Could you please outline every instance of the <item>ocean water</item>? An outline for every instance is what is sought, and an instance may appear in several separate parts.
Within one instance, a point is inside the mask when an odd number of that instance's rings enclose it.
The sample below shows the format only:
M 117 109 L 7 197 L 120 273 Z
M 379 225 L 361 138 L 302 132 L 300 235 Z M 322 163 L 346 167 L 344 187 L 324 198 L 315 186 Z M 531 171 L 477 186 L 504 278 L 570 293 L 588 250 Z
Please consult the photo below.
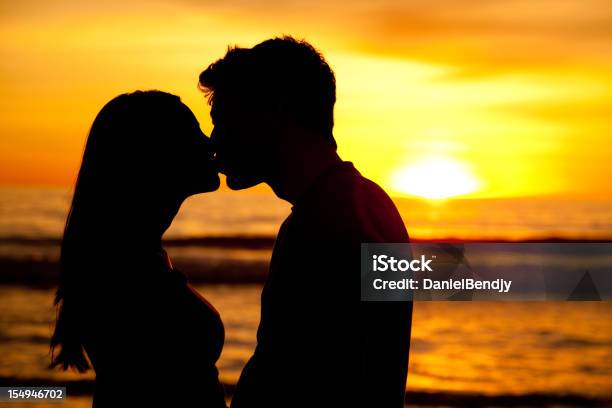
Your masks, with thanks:
M 551 396 L 579 396 L 601 400 L 612 399 L 612 302 L 415 302 L 407 389 L 413 394 L 425 393 L 438 400 L 458 392 L 475 397 L 529 396 L 535 393 Z M 93 380 L 93 373 L 83 374 L 46 369 L 50 359 L 48 341 L 54 315 L 51 305 L 53 293 L 51 289 L 35 289 L 24 287 L 0 286 L 0 382 L 6 383 L 36 379 L 36 383 L 70 384 L 82 379 Z M 197 290 L 211 301 L 220 312 L 226 328 L 226 342 L 218 365 L 223 383 L 235 384 L 241 370 L 255 346 L 255 334 L 259 318 L 260 285 L 197 285 Z M 87 395 L 70 401 L 73 407 L 88 401 Z
M 612 302 L 415 302 L 407 390 L 415 405 L 455 406 L 457 395 L 467 398 L 466 407 L 489 397 L 490 405 L 529 405 L 534 394 L 546 397 L 540 405 L 574 406 L 598 402 L 604 406 L 612 401 Z M 192 198 L 186 202 L 175 222 L 166 235 L 170 255 L 196 284 L 196 288 L 220 311 L 226 327 L 226 343 L 219 365 L 222 381 L 233 385 L 253 349 L 259 314 L 260 283 L 268 264 L 270 248 L 279 226 L 291 207 L 266 192 L 253 193 L 222 191 Z M 48 342 L 54 316 L 52 301 L 60 239 L 70 197 L 68 189 L 1 188 L 0 193 L 0 384 L 28 383 L 85 384 L 81 395 L 71 396 L 65 407 L 81 407 L 90 404 L 88 393 L 93 376 L 49 370 Z M 415 200 L 395 199 L 412 238 L 519 239 L 610 239 L 612 235 L 612 203 L 605 201 L 534 199 L 448 201 L 436 204 Z M 229 281 L 235 284 L 210 284 L 217 281 Z
M 544 198 L 525 198 L 472 200 L 466 199 L 435 202 L 404 198 L 393 198 L 412 237 L 420 239 L 443 238 L 478 239 L 518 239 L 541 238 L 596 239 L 612 237 L 612 201 Z M 166 236 L 170 239 L 178 239 L 209 236 L 274 236 L 280 224 L 290 211 L 290 206 L 267 191 L 249 192 L 237 192 L 224 190 L 209 194 L 204 194 L 192 197 L 186 201 Z M 9 244 L 8 239 L 58 239 L 61 235 L 71 194 L 68 188 L 20 188 L 0 187 L 0 238 L 3 244 Z

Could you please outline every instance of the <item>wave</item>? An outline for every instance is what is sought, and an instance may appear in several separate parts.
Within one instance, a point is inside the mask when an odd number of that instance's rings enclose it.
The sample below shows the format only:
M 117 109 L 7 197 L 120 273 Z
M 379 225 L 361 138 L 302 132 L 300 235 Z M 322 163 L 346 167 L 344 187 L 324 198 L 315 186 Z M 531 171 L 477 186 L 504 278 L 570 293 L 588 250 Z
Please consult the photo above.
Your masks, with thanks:
M 270 256 L 276 237 L 269 235 L 220 235 L 218 236 L 171 237 L 164 240 L 164 246 L 170 254 L 176 267 L 181 270 L 195 283 L 261 283 L 265 281 Z M 18 284 L 36 287 L 41 286 L 48 287 L 56 285 L 59 273 L 59 251 L 61 239 L 53 237 L 6 236 L 0 238 L 0 284 Z M 503 243 L 522 242 L 541 243 L 545 242 L 566 243 L 612 242 L 612 240 L 567 239 L 555 237 L 549 237 L 522 241 L 498 240 L 468 240 L 456 238 L 424 239 L 412 239 L 412 243 Z
M 408 406 L 442 406 L 465 407 L 513 407 L 517 406 L 544 407 L 554 406 L 559 407 L 607 407 L 612 405 L 612 398 L 597 397 L 575 394 L 532 393 L 526 394 L 492 394 L 466 393 L 439 391 L 419 391 L 407 390 L 405 401 Z M 0 377 L 0 387 L 33 387 L 37 386 L 58 387 L 66 387 L 68 396 L 92 396 L 96 385 L 93 379 L 62 380 L 43 378 L 32 378 Z M 231 396 L 234 392 L 236 385 L 232 383 L 224 383 L 225 393 Z M 295 395 L 300 395 L 298 390 Z
M 222 235 L 218 236 L 175 237 L 164 239 L 164 245 L 171 247 L 187 247 L 189 246 L 206 247 L 239 248 L 246 249 L 271 249 L 275 240 L 275 236 L 263 235 L 235 235 L 225 236 Z M 59 247 L 61 244 L 61 238 L 57 237 L 42 237 L 20 236 L 6 236 L 0 238 L 0 245 L 46 246 L 55 246 Z
M 271 249 L 275 240 L 275 235 L 203 235 L 205 236 L 181 237 L 172 237 L 164 239 L 164 245 L 172 247 L 184 247 L 188 246 L 256 249 Z M 502 237 L 496 238 L 463 238 L 454 236 L 431 238 L 421 238 L 415 237 L 411 238 L 411 243 L 612 243 L 612 236 L 600 238 L 552 236 L 538 236 L 522 239 L 511 239 Z M 52 246 L 61 246 L 61 237 L 4 236 L 0 238 L 0 245 Z
M 187 275 L 191 283 L 216 283 L 237 284 L 260 283 L 265 282 L 268 270 L 268 258 L 251 260 L 245 259 L 183 259 L 174 256 L 173 262 L 176 267 Z M 59 264 L 58 260 L 40 259 L 20 259 L 0 258 L 0 285 L 18 285 L 37 288 L 48 288 L 56 286 L 59 278 Z
M 193 283 L 261 283 L 265 281 L 270 254 L 275 240 L 275 236 L 257 235 L 239 235 L 237 236 L 210 236 L 179 238 L 169 238 L 164 241 L 164 247 L 169 251 L 176 267 L 185 273 Z M 10 236 L 12 237 L 0 237 L 0 284 L 14 284 L 35 287 L 51 287 L 57 284 L 59 273 L 59 250 L 62 239 L 50 237 Z

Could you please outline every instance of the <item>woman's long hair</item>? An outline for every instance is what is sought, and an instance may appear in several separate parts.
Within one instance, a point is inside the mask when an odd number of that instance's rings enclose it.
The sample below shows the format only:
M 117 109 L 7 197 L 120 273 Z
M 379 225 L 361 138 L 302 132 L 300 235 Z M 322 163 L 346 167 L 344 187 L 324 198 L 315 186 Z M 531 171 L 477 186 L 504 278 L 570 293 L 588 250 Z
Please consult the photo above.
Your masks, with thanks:
M 153 210 L 149 193 L 168 180 L 164 180 L 164 167 L 176 165 L 180 159 L 175 135 L 195 121 L 193 115 L 177 96 L 158 91 L 138 91 L 133 93 L 120 95 L 105 105 L 94 121 L 87 139 L 70 209 L 65 226 L 60 255 L 60 276 L 55 301 L 57 315 L 55 329 L 51 339 L 51 367 L 73 368 L 83 373 L 91 367 L 83 348 L 86 326 L 91 324 L 91 306 L 102 299 L 112 303 L 112 297 L 104 294 L 104 290 L 112 286 L 111 277 L 104 273 L 110 264 L 110 248 L 117 247 L 116 241 L 122 239 L 119 232 L 126 225 L 133 227 L 142 214 Z

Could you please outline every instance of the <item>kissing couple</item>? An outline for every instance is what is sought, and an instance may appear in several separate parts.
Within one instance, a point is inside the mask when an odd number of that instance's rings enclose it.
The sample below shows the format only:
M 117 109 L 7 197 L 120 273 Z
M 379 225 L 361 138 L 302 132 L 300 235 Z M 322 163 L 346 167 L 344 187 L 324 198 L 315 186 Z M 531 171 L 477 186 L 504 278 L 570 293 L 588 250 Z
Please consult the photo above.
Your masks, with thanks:
M 334 73 L 321 54 L 307 42 L 284 37 L 271 39 L 250 48 L 230 48 L 225 56 L 207 67 L 199 76 L 199 86 L 208 98 L 214 128 L 210 139 L 203 134 L 193 113 L 177 96 L 158 91 L 139 91 L 118 96 L 106 104 L 94 120 L 85 148 L 62 241 L 59 285 L 56 296 L 57 318 L 51 341 L 52 366 L 96 373 L 93 407 L 147 406 L 226 408 L 226 395 L 216 365 L 224 344 L 224 326 L 216 308 L 190 286 L 185 276 L 174 268 L 162 245 L 162 237 L 188 196 L 216 191 L 220 184 L 218 172 L 224 173 L 228 187 L 239 191 L 266 182 L 279 198 L 292 204 L 291 213 L 280 227 L 261 297 L 261 316 L 255 350 L 242 372 L 231 399 L 232 408 L 307 407 L 404 407 L 412 309 L 412 302 L 360 302 L 360 243 L 408 243 L 407 231 L 393 202 L 379 186 L 362 176 L 351 163 L 340 159 L 333 133 L 336 88 Z M 371 144 L 381 135 L 372 135 Z

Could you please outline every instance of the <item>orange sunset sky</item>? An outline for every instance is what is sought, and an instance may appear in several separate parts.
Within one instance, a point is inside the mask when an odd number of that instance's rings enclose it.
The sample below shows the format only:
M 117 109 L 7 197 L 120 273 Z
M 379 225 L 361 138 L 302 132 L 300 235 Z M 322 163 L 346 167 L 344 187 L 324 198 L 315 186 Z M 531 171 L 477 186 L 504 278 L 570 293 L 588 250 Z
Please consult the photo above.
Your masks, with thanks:
M 609 0 L 469 1 L 381 1 L 334 3 L 320 0 L 280 2 L 138 1 L 107 1 L 96 4 L 78 0 L 11 2 L 0 0 L 0 185 L 70 185 L 74 179 L 88 127 L 103 104 L 117 94 L 131 90 L 155 88 L 176 93 L 193 109 L 207 135 L 212 130 L 205 98 L 196 87 L 198 72 L 223 55 L 228 45 L 250 46 L 274 35 L 287 34 L 310 41 L 322 51 L 337 75 L 336 136 L 342 156 L 395 195 L 412 194 L 433 198 L 458 197 L 504 197 L 542 195 L 612 198 L 610 187 L 612 175 L 612 4 Z

